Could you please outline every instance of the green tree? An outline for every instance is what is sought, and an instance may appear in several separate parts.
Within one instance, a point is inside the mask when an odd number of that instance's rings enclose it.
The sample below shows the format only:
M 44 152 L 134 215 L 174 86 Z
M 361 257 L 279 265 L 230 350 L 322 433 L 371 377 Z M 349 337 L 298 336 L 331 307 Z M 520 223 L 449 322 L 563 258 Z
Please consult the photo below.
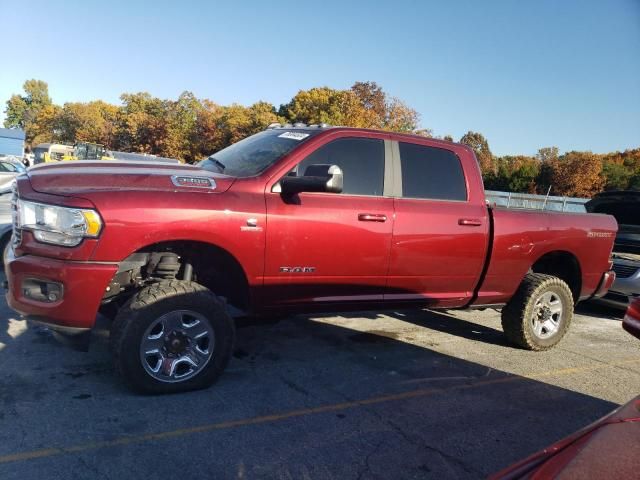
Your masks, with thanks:
M 633 175 L 631 170 L 626 168 L 624 165 L 605 161 L 603 164 L 603 174 L 606 180 L 605 190 L 626 190 Z
M 479 163 L 483 176 L 496 175 L 497 169 L 487 140 L 481 133 L 469 131 L 460 138 L 460 143 L 467 145 L 474 150 L 477 160 Z
M 429 128 L 418 129 L 419 117 L 417 112 L 399 99 L 389 96 L 376 82 L 357 82 L 348 90 L 318 87 L 300 91 L 277 111 L 269 102 L 258 102 L 248 107 L 236 104 L 221 106 L 209 100 L 199 100 L 191 92 L 184 92 L 175 100 L 164 100 L 143 92 L 121 95 L 121 105 L 113 105 L 99 100 L 85 103 L 71 102 L 61 107 L 52 103 L 46 82 L 31 79 L 24 83 L 24 95 L 14 94 L 6 104 L 6 127 L 23 127 L 27 134 L 27 146 L 45 142 L 64 142 L 87 141 L 101 143 L 113 149 L 156 154 L 194 161 L 264 129 L 269 123 L 284 122 L 325 123 L 412 133 L 428 137 L 434 135 Z M 459 140 L 475 151 L 487 188 L 520 192 L 546 193 L 550 186 L 556 194 L 588 196 L 602 189 L 640 189 L 640 148 L 601 154 L 586 152 L 571 152 L 560 156 L 557 147 L 540 148 L 535 157 L 519 156 L 494 157 L 485 138 L 481 133 L 469 131 Z M 454 141 L 448 134 L 444 139 Z
M 56 104 L 45 105 L 45 106 L 39 110 L 36 116 L 29 125 L 28 136 L 29 141 L 28 144 L 35 146 L 42 143 L 60 142 L 63 133 L 61 129 L 61 122 L 62 108 Z
M 225 147 L 227 142 L 224 138 L 224 125 L 222 124 L 223 108 L 209 100 L 203 100 L 203 108 L 198 112 L 195 135 L 197 136 L 198 150 L 203 158 Z
M 28 112 L 29 106 L 26 98 L 20 95 L 15 94 L 10 97 L 10 99 L 6 102 L 4 126 L 7 128 L 20 128 L 24 129 L 27 122 L 27 118 L 30 116 Z
M 533 193 L 535 190 L 535 181 L 539 173 L 540 168 L 540 164 L 535 158 L 526 156 L 506 156 L 494 158 L 496 165 L 496 174 L 485 176 L 485 186 L 487 189 L 508 191 L 512 192 Z
M 120 98 L 123 104 L 118 111 L 117 128 L 117 149 L 127 151 L 146 153 L 161 154 L 167 134 L 168 102 L 152 96 L 145 92 L 130 94 L 123 94 Z
M 95 101 L 86 103 L 77 102 L 73 103 L 66 103 L 59 114 L 56 123 L 57 130 L 56 140 L 66 143 L 74 143 L 78 141 L 83 141 L 102 144 L 109 148 L 113 148 L 116 140 L 117 118 L 119 109 L 115 106 L 102 101 Z
M 513 170 L 510 176 L 508 184 L 508 190 L 514 192 L 535 193 L 535 180 L 539 173 L 540 168 L 538 162 L 532 159 L 528 161 L 525 160 Z
M 195 136 L 197 129 L 197 123 L 198 115 L 203 106 L 201 102 L 190 92 L 184 91 L 175 102 L 167 102 L 167 114 L 165 118 L 165 135 L 160 154 L 167 157 L 183 159 L 188 161 L 192 161 L 199 157 L 198 147 Z
M 630 190 L 640 190 L 640 173 L 636 173 L 633 177 L 632 176 L 629 182 L 628 187 Z
M 279 118 L 275 113 L 275 109 L 272 105 L 265 102 L 259 102 L 248 108 L 237 104 L 232 105 L 223 109 L 221 121 L 226 140 L 224 146 L 234 143 L 246 137 L 262 130 L 271 123 L 278 122 Z
M 328 87 L 317 87 L 306 91 L 300 90 L 289 103 L 281 106 L 279 114 L 291 122 L 302 122 L 308 124 L 319 124 L 324 123 L 333 125 L 354 126 L 365 126 L 367 120 L 366 114 L 354 92 L 350 91 L 332 89 Z
M 276 114 L 275 106 L 267 102 L 258 102 L 248 107 L 236 104 L 228 106 L 221 106 L 209 101 L 203 101 L 203 108 L 198 115 L 196 131 L 197 133 L 200 157 L 204 157 L 244 138 L 263 130 L 272 123 L 279 123 L 285 120 Z
M 419 121 L 418 113 L 396 97 L 389 98 L 382 89 L 374 82 L 358 82 L 349 90 L 338 90 L 327 87 L 320 87 L 299 91 L 289 103 L 280 106 L 279 115 L 291 123 L 300 122 L 311 124 L 325 123 L 335 125 L 365 128 L 373 128 L 403 132 L 412 132 L 417 128 Z
M 35 135 L 42 135 L 42 127 L 35 123 L 42 109 L 52 105 L 52 101 L 48 92 L 48 86 L 46 82 L 33 79 L 25 81 L 23 88 L 25 95 L 12 95 L 6 103 L 4 126 L 8 128 L 20 128 L 25 130 L 27 143 L 31 144 Z

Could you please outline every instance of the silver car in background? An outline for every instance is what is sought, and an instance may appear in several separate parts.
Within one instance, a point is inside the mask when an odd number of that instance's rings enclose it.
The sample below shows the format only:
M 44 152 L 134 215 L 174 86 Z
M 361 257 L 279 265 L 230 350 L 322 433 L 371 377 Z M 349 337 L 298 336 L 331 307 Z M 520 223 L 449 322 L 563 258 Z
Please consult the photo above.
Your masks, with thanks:
M 18 161 L 14 161 L 9 159 L 0 158 L 0 192 L 11 189 L 11 185 L 16 177 L 21 174 L 26 172 L 26 168 L 23 164 Z
M 5 249 L 8 248 L 11 238 L 12 232 L 12 217 L 11 206 L 12 188 L 0 190 L 0 253 L 2 261 L 2 266 L 4 270 Z
M 4 269 L 5 250 L 9 245 L 12 233 L 12 217 L 11 206 L 12 188 L 16 177 L 21 174 L 26 172 L 26 168 L 23 164 L 4 158 L 0 160 L 0 253 L 2 261 L 2 265 Z

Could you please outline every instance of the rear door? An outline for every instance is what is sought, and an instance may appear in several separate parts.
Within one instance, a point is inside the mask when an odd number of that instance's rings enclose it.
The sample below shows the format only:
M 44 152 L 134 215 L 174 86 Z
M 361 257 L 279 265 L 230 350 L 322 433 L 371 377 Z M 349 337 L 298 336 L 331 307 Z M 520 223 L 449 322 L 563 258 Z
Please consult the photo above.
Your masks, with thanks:
M 346 137 L 332 139 L 297 162 L 290 175 L 302 174 L 310 164 L 336 164 L 343 170 L 344 184 L 343 193 L 302 193 L 289 200 L 271 190 L 268 184 L 266 195 L 267 216 L 266 255 L 263 302 L 271 306 L 286 305 L 367 302 L 382 301 L 389 259 L 393 219 L 393 199 L 384 196 L 386 162 L 385 141 L 382 135 L 376 135 L 372 138 Z
M 453 149 L 410 142 L 393 142 L 395 177 L 401 180 L 396 188 L 394 204 L 395 215 L 389 271 L 388 286 L 385 300 L 414 301 L 430 306 L 450 307 L 463 305 L 470 300 L 482 270 L 487 249 L 489 227 L 487 207 L 480 201 L 470 202 L 469 181 L 465 176 L 461 160 Z

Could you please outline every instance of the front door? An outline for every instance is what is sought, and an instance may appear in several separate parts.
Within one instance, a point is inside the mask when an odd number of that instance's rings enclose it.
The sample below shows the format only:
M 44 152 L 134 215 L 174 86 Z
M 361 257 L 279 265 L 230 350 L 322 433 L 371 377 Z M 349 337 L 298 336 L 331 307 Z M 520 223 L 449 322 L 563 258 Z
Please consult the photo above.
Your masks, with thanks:
M 289 174 L 301 176 L 310 164 L 338 165 L 344 173 L 343 193 L 301 193 L 288 200 L 278 193 L 266 191 L 267 222 L 264 294 L 263 302 L 269 306 L 338 304 L 343 303 L 380 301 L 383 297 L 389 258 L 393 220 L 393 198 L 384 198 L 385 158 L 385 141 L 381 138 L 362 138 L 346 137 L 329 141 L 304 158 Z

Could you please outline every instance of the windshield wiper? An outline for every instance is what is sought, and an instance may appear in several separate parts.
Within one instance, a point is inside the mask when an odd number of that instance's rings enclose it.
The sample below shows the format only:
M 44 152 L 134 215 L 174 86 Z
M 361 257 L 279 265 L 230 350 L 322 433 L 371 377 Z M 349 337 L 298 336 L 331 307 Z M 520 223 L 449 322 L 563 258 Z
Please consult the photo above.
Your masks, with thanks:
M 221 162 L 217 159 L 212 156 L 207 158 L 209 159 L 208 160 L 212 161 L 218 168 L 221 173 L 225 171 L 226 166 Z

